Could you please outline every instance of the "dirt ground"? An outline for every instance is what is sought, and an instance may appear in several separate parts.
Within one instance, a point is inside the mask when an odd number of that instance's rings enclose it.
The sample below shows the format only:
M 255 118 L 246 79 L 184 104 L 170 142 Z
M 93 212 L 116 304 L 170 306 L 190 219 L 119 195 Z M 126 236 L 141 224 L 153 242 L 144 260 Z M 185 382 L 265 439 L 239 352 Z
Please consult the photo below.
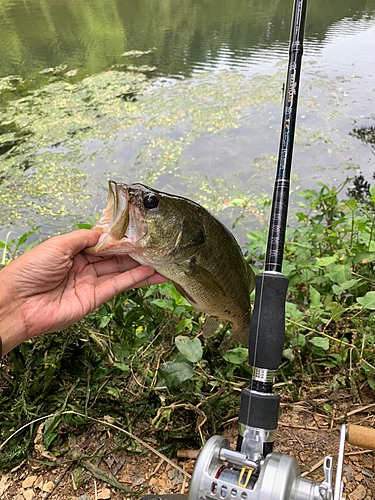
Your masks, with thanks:
M 114 453 L 94 463 L 95 470 L 82 469 L 78 476 L 71 462 L 53 466 L 41 465 L 47 459 L 40 456 L 37 445 L 32 459 L 11 471 L 2 471 L 0 478 L 0 499 L 31 500 L 57 500 L 61 499 L 82 500 L 110 499 L 114 500 L 139 498 L 139 492 L 145 494 L 187 493 L 189 484 L 188 474 L 192 473 L 195 459 L 177 457 L 172 460 L 183 472 L 153 452 L 138 455 L 134 455 L 127 451 Z M 340 426 L 346 416 L 347 422 L 375 428 L 375 404 L 373 395 L 368 389 L 367 394 L 353 397 L 346 390 L 329 399 L 332 410 L 331 416 L 324 416 L 320 409 L 327 403 L 324 387 L 313 392 L 302 402 L 292 404 L 283 396 L 281 406 L 282 411 L 274 450 L 284 454 L 293 455 L 300 465 L 300 473 L 308 479 L 321 482 L 324 478 L 322 463 L 326 455 L 333 456 L 335 468 L 338 451 Z M 375 453 L 353 447 L 347 444 L 344 465 L 345 496 L 351 500 L 369 500 L 375 498 Z M 111 430 L 103 431 L 103 427 L 95 426 L 77 440 L 77 447 L 86 455 L 94 454 L 102 442 L 111 443 Z M 237 433 L 237 421 L 227 423 L 222 433 L 231 441 L 232 448 L 235 448 Z M 105 476 L 99 477 L 98 468 L 111 478 L 115 478 L 121 485 L 134 491 L 134 494 L 121 491 L 108 483 Z

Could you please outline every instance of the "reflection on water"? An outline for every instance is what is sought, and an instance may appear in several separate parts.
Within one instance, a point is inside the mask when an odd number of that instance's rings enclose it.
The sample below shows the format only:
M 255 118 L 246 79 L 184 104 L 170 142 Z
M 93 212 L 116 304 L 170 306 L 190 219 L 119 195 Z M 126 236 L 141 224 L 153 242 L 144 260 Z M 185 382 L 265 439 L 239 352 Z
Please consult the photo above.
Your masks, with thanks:
M 2 120 L 0 128 L 0 157 L 2 161 L 0 188 L 4 232 L 12 225 L 41 224 L 45 234 L 66 229 L 73 219 L 93 214 L 104 203 L 107 177 L 127 182 L 141 179 L 163 189 L 190 196 L 217 212 L 229 226 L 241 211 L 239 199 L 250 200 L 236 231 L 242 235 L 256 223 L 264 197 L 272 191 L 281 117 L 282 93 L 287 57 L 292 0 L 161 0 L 157 2 L 146 0 L 91 0 L 87 2 L 80 0 L 1 0 L 0 21 L 0 97 Z M 348 175 L 362 174 L 370 181 L 373 171 L 373 151 L 354 132 L 373 126 L 375 75 L 375 0 L 331 2 L 316 0 L 308 5 L 305 49 L 293 170 L 294 187 L 310 187 L 319 180 L 332 184 Z
M 89 74 L 107 69 L 111 64 L 118 63 L 130 64 L 128 59 L 123 60 L 120 55 L 132 49 L 146 51 L 152 47 L 158 49 L 142 57 L 142 61 L 133 60 L 132 64 L 147 64 L 151 67 L 156 67 L 156 76 L 189 76 L 195 72 L 223 68 L 237 68 L 251 64 L 262 65 L 285 58 L 289 35 L 292 0 L 275 0 L 268 2 L 257 0 L 162 0 L 156 3 L 145 0 L 112 1 L 102 0 L 79 1 L 75 0 L 45 1 L 36 0 L 26 3 L 20 0 L 1 0 L 0 31 L 3 35 L 0 50 L 0 76 L 15 74 L 26 77 L 38 72 L 45 67 L 54 67 L 64 63 L 71 69 L 78 68 Z M 322 0 L 316 0 L 309 3 L 306 31 L 306 55 L 310 54 L 335 41 L 337 37 L 350 37 L 373 26 L 375 5 L 372 0 L 343 1 L 332 4 Z M 351 57 L 354 55 L 345 53 L 339 57 Z

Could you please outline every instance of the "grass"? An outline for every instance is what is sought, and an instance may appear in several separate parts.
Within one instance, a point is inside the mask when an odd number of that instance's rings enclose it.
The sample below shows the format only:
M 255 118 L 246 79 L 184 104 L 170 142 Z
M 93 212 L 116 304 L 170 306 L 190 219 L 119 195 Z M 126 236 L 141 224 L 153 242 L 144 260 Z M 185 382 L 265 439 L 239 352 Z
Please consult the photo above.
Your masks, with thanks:
M 170 455 L 180 446 L 200 446 L 205 439 L 220 431 L 221 424 L 238 415 L 240 389 L 248 384 L 251 371 L 247 363 L 247 349 L 237 344 L 222 357 L 219 353 L 220 344 L 230 333 L 228 325 L 222 324 L 214 337 L 204 340 L 200 335 L 203 318 L 168 284 L 121 293 L 77 324 L 63 331 L 33 339 L 13 350 L 0 368 L 1 387 L 0 420 L 0 468 L 13 468 L 29 455 L 42 418 L 48 415 L 43 430 L 43 446 L 61 460 L 69 460 L 68 438 L 82 433 L 96 419 L 113 423 L 142 438 Z M 342 198 L 345 184 L 333 189 L 321 184 L 318 189 L 300 192 L 301 200 L 297 228 L 288 230 L 283 272 L 290 280 L 286 309 L 286 343 L 277 377 L 279 382 L 294 381 L 284 386 L 292 399 L 297 400 L 308 387 L 324 384 L 331 395 L 343 386 L 354 392 L 365 383 L 375 390 L 375 353 L 374 349 L 375 305 L 375 217 L 371 202 L 375 202 L 375 187 L 371 187 L 367 201 Z M 267 235 L 265 231 L 250 233 L 246 257 L 259 267 L 263 260 Z M 20 249 L 20 240 L 1 242 L 3 263 L 10 261 Z M 130 447 L 137 453 L 140 447 L 130 436 L 119 433 L 115 437 L 118 448 Z M 318 411 L 332 412 L 328 403 Z M 24 424 L 24 429 L 9 439 Z

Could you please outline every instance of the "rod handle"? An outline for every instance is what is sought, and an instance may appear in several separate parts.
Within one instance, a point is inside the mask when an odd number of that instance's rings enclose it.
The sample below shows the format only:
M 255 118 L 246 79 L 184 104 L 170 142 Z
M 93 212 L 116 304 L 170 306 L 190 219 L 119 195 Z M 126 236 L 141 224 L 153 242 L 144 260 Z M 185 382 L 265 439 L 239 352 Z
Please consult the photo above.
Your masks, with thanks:
M 347 440 L 351 445 L 360 447 L 364 449 L 370 449 L 375 451 L 375 429 L 351 424 L 347 428 L 347 437 L 346 435 Z

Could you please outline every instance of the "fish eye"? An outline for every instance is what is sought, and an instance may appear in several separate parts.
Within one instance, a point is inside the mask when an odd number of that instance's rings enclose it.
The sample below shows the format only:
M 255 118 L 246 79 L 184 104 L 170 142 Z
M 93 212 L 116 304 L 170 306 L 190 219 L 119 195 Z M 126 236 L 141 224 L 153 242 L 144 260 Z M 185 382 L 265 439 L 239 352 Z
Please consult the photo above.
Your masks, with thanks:
M 143 203 L 145 208 L 148 209 L 153 209 L 157 207 L 159 203 L 159 201 L 157 197 L 153 194 L 146 194 L 143 199 Z

